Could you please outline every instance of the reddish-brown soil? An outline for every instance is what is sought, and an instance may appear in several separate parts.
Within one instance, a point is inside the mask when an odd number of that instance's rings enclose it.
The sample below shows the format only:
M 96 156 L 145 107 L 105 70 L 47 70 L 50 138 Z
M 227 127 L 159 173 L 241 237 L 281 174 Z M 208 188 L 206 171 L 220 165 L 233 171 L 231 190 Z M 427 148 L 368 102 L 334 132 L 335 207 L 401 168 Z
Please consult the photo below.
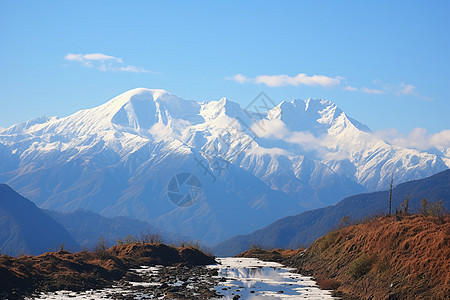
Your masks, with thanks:
M 354 225 L 332 232 L 319 239 L 303 253 L 295 255 L 283 263 L 297 267 L 300 273 L 312 274 L 321 281 L 323 285 L 328 285 L 346 298 L 365 299 L 449 299 L 450 291 L 450 216 L 441 219 L 419 215 L 405 216 L 394 215 L 374 219 L 362 224 Z
M 307 250 L 287 250 L 279 249 L 271 250 L 251 249 L 238 255 L 237 257 L 251 257 L 269 261 L 276 261 L 288 266 L 297 268 L 298 272 L 305 275 L 313 275 L 321 288 L 334 290 L 334 294 L 344 299 L 450 299 L 450 216 L 441 218 L 418 215 L 394 215 L 373 219 L 361 224 L 353 225 L 331 232 L 319 239 Z
M 0 256 L 0 293 L 15 294 L 21 294 L 25 291 L 31 292 L 37 289 L 41 291 L 48 291 L 65 289 L 73 291 L 104 287 L 112 284 L 113 280 L 121 279 L 129 268 L 144 265 L 152 266 L 157 265 L 203 265 L 216 263 L 214 258 L 196 249 L 187 247 L 177 248 L 161 244 L 125 244 L 114 246 L 105 251 L 71 253 L 66 251 L 47 253 L 37 256 L 23 256 L 16 258 L 4 255 Z
M 246 251 L 240 254 L 236 255 L 236 257 L 240 257 L 255 258 L 265 261 L 271 261 L 281 263 L 287 259 L 288 259 L 299 253 L 303 252 L 303 249 L 294 250 L 290 249 L 281 249 L 265 250 L 257 248 L 253 248 Z

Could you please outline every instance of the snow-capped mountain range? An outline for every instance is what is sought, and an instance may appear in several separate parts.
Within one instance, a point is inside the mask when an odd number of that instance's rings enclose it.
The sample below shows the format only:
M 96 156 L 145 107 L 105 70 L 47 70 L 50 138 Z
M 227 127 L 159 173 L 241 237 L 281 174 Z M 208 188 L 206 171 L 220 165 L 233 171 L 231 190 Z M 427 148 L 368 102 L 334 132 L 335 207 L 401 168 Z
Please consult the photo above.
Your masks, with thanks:
M 0 132 L 0 181 L 8 184 L 42 208 L 67 211 L 83 208 L 109 216 L 123 215 L 149 221 L 157 226 L 213 244 L 240 233 L 247 233 L 266 225 L 279 218 L 308 209 L 333 204 L 348 195 L 387 188 L 392 173 L 397 183 L 428 176 L 448 168 L 449 157 L 443 156 L 448 150 L 431 153 L 391 145 L 372 134 L 366 126 L 349 117 L 331 101 L 314 99 L 285 101 L 278 105 L 271 105 L 266 96 L 261 95 L 245 109 L 223 97 L 220 101 L 200 102 L 184 100 L 164 90 L 138 88 L 124 93 L 97 107 L 80 111 L 64 118 L 44 117 L 12 126 Z M 202 185 L 196 189 L 195 203 L 190 206 L 177 206 L 168 198 L 168 183 L 179 173 L 193 174 Z M 180 190 L 180 194 L 192 192 L 189 188 Z

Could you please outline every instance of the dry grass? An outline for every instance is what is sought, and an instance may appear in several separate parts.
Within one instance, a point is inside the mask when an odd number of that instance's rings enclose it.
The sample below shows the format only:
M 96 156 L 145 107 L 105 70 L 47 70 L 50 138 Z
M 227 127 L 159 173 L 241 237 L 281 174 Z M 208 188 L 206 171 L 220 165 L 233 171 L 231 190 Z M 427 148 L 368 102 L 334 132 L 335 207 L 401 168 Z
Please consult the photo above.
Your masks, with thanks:
M 405 299 L 445 299 L 446 295 L 450 295 L 450 246 L 449 242 L 450 224 L 450 216 L 443 218 L 418 215 L 407 216 L 403 215 L 381 217 L 356 225 L 352 225 L 330 233 L 316 241 L 296 262 L 299 269 L 313 271 L 318 277 L 333 278 L 341 284 L 339 291 L 362 298 L 367 298 L 372 295 L 377 299 L 386 299 L 390 296 Z
M 303 251 L 303 249 L 299 249 L 295 250 L 291 249 L 281 249 L 265 250 L 258 248 L 252 248 L 240 254 L 236 255 L 236 257 L 242 257 L 257 258 L 264 261 L 267 261 L 282 262 L 296 255 Z
M 318 286 L 322 289 L 327 290 L 334 290 L 338 289 L 341 284 L 336 280 L 334 279 L 322 277 L 318 277 L 320 278 L 316 278 L 316 282 Z

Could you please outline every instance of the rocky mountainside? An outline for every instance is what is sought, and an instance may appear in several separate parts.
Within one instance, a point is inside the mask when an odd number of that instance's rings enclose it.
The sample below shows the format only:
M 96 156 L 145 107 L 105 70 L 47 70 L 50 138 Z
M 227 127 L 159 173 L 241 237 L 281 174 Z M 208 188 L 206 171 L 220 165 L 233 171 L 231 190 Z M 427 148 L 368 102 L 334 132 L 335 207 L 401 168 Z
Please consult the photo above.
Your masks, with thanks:
M 15 256 L 22 254 L 40 254 L 44 252 L 57 250 L 63 244 L 65 249 L 77 250 L 81 249 L 78 244 L 61 225 L 39 209 L 35 204 L 17 193 L 8 186 L 4 184 L 0 184 L 0 254 L 5 254 Z
M 386 188 L 391 175 L 395 172 L 398 182 L 422 178 L 447 169 L 445 151 L 430 153 L 393 146 L 374 136 L 367 127 L 349 117 L 332 102 L 320 99 L 296 100 L 275 105 L 262 93 L 245 109 L 225 98 L 218 101 L 202 102 L 184 100 L 166 91 L 139 88 L 126 92 L 97 107 L 80 111 L 64 118 L 45 117 L 12 126 L 0 132 L 0 181 L 6 182 L 41 207 L 66 212 L 82 209 L 88 209 L 106 216 L 126 216 L 152 222 L 158 227 L 212 243 L 219 242 L 236 234 L 249 232 L 267 225 L 279 218 L 313 208 L 326 206 L 352 194 Z
M 348 218 L 346 224 L 370 217 L 376 214 L 384 214 L 388 212 L 389 191 L 378 192 L 356 195 L 345 198 L 333 206 L 304 212 L 300 214 L 280 219 L 266 227 L 246 235 L 237 236 L 223 242 L 213 248 L 215 253 L 220 256 L 236 255 L 256 245 L 265 248 L 296 248 L 300 246 L 309 246 L 317 239 L 340 225 L 343 218 Z M 409 210 L 416 213 L 421 206 L 421 200 L 425 198 L 432 202 L 443 200 L 444 209 L 450 209 L 450 169 L 424 179 L 407 182 L 396 186 L 393 190 L 392 205 L 393 213 L 409 195 Z

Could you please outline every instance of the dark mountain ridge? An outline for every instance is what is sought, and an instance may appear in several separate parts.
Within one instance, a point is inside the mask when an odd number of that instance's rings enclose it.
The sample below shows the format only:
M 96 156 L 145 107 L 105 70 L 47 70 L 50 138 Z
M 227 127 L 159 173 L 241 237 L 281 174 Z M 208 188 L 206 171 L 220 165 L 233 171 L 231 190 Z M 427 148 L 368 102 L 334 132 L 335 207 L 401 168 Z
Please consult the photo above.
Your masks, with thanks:
M 39 209 L 34 203 L 18 194 L 6 184 L 0 184 L 0 253 L 15 256 L 22 254 L 37 254 L 58 249 L 63 245 L 67 249 L 74 251 L 80 250 L 80 246 L 70 235 L 63 226 Z
M 280 219 L 266 227 L 246 235 L 239 235 L 217 245 L 213 249 L 216 255 L 223 256 L 236 255 L 256 245 L 266 248 L 296 248 L 300 246 L 307 246 L 339 225 L 343 217 L 348 216 L 350 222 L 378 214 L 384 214 L 388 213 L 389 197 L 389 190 L 371 193 L 359 194 L 345 198 L 336 204 L 332 206 L 304 212 L 300 214 Z M 393 213 L 409 195 L 409 207 L 412 212 L 419 210 L 421 199 L 425 198 L 430 201 L 438 201 L 443 199 L 444 208 L 448 209 L 450 205 L 450 169 L 423 179 L 406 182 L 394 187 L 392 198 L 392 207 Z
M 109 245 L 115 245 L 118 239 L 124 239 L 128 236 L 132 236 L 140 239 L 142 234 L 149 234 L 158 235 L 163 240 L 168 243 L 184 239 L 174 233 L 163 232 L 147 222 L 122 216 L 110 218 L 105 217 L 88 210 L 79 210 L 69 213 L 57 212 L 57 211 L 41 209 L 46 213 L 65 227 L 65 228 L 80 245 L 81 247 L 85 247 L 91 249 L 97 244 L 100 238 L 104 238 Z

